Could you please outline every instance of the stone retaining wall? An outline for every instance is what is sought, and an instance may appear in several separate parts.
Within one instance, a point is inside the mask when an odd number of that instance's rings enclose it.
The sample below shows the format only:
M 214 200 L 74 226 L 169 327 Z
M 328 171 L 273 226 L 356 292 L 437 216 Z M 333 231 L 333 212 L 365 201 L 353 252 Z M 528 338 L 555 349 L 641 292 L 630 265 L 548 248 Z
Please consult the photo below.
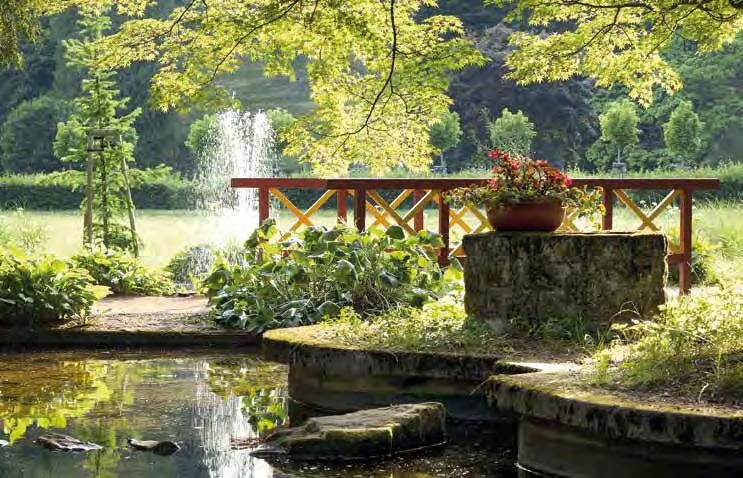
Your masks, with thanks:
M 509 421 L 511 417 L 494 411 L 487 403 L 483 383 L 489 376 L 499 373 L 524 373 L 537 370 L 531 367 L 501 362 L 498 357 L 422 352 L 398 352 L 365 349 L 335 344 L 318 338 L 322 325 L 267 331 L 263 337 L 264 355 L 270 360 L 286 363 L 290 366 L 289 381 L 289 396 L 303 407 L 320 411 L 325 414 L 341 413 L 402 403 L 441 402 L 446 406 L 448 416 L 455 420 L 482 421 Z
M 629 318 L 645 317 L 654 314 L 665 299 L 664 285 L 667 273 L 665 259 L 667 248 L 666 237 L 658 233 L 505 233 L 492 232 L 464 236 L 463 245 L 467 258 L 465 270 L 465 305 L 468 313 L 487 321 L 496 329 L 501 329 L 515 318 L 533 323 L 554 319 L 580 320 L 586 325 L 598 325 Z

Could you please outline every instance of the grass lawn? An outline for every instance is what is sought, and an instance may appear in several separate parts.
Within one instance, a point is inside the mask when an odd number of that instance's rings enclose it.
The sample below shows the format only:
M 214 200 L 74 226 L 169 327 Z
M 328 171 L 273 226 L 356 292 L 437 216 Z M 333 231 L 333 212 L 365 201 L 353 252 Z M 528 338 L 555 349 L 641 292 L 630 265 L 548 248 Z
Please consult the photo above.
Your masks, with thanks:
M 226 243 L 237 240 L 243 240 L 250 231 L 251 218 L 208 216 L 196 211 L 141 210 L 137 212 L 137 226 L 144 243 L 143 258 L 148 265 L 163 266 L 173 254 L 187 246 L 205 243 Z M 738 276 L 738 281 L 743 283 L 743 273 L 739 264 L 743 256 L 743 203 L 720 203 L 696 206 L 694 213 L 695 228 L 705 239 L 719 245 L 720 258 L 716 266 Z M 82 217 L 78 211 L 58 211 L 54 212 L 26 211 L 21 217 L 13 211 L 0 211 L 0 224 L 12 231 L 23 222 L 35 224 L 41 227 L 44 237 L 43 242 L 45 250 L 62 255 L 71 255 L 79 249 L 82 233 Z M 641 223 L 624 208 L 615 206 L 615 227 L 619 229 L 635 228 Z M 329 226 L 335 223 L 336 213 L 331 210 L 322 210 L 312 218 L 314 223 Z M 296 222 L 287 210 L 281 210 L 278 219 L 280 230 L 287 230 Z M 678 227 L 678 215 L 675 211 L 663 215 L 658 222 L 664 227 Z M 429 209 L 426 213 L 426 227 L 436 230 L 437 226 L 437 211 Z M 452 240 L 458 240 L 463 233 L 458 227 L 452 230 Z M 367 224 L 372 224 L 372 216 L 367 214 Z M 474 219 L 469 216 L 468 223 L 474 225 Z

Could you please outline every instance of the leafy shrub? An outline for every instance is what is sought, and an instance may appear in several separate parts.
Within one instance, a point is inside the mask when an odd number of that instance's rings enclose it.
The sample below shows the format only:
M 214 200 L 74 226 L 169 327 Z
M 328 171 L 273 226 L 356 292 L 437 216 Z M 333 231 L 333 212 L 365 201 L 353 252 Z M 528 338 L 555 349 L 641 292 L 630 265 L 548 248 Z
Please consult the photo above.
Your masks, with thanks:
M 165 268 L 165 270 L 172 278 L 176 284 L 192 288 L 197 288 L 199 283 L 210 274 L 218 256 L 232 266 L 241 262 L 242 252 L 242 248 L 235 246 L 228 246 L 221 249 L 208 243 L 189 247 L 179 252 L 173 256 Z
M 82 319 L 87 317 L 94 302 L 106 294 L 105 288 L 96 287 L 87 271 L 75 268 L 70 262 L 47 256 L 28 257 L 16 249 L 0 248 L 0 325 L 46 325 L 71 319 Z
M 461 269 L 455 266 L 442 270 L 429 250 L 442 245 L 441 237 L 429 232 L 421 232 L 417 236 L 405 238 L 401 227 L 392 227 L 385 233 L 375 230 L 361 233 L 345 226 L 308 228 L 297 237 L 285 242 L 272 241 L 276 233 L 275 221 L 269 220 L 256 230 L 246 244 L 242 264 L 231 265 L 220 257 L 211 274 L 204 281 L 204 289 L 213 307 L 217 322 L 226 326 L 237 327 L 260 332 L 267 329 L 312 324 L 324 316 L 337 314 L 342 307 L 350 306 L 360 314 L 380 313 L 403 304 L 419 306 L 432 297 L 436 297 L 455 287 L 454 283 L 461 279 Z
M 654 320 L 637 322 L 629 326 L 617 326 L 623 337 L 622 341 L 614 344 L 611 349 L 600 352 L 594 366 L 598 375 L 612 378 L 631 387 L 655 388 L 668 386 L 694 390 L 694 396 L 706 391 L 722 399 L 743 400 L 743 319 L 743 295 L 742 291 L 723 290 L 704 294 L 685 296 L 667 304 Z M 608 356 L 617 357 L 615 361 L 606 360 Z M 612 363 L 617 365 L 611 370 Z
M 84 172 L 76 171 L 65 171 L 46 174 L 15 175 L 0 176 L 0 208 L 6 209 L 20 207 L 37 210 L 75 210 L 79 209 L 83 194 Z M 193 183 L 172 172 L 169 168 L 160 166 L 155 168 L 130 170 L 134 203 L 141 209 L 192 209 L 195 205 Z
M 107 252 L 97 251 L 96 252 L 77 255 L 72 258 L 73 262 L 76 266 L 89 272 L 96 283 L 107 287 L 114 293 L 128 295 L 166 295 L 173 292 L 173 286 L 171 280 L 165 275 L 148 270 L 139 260 L 119 252 L 111 251 Z
M 216 259 L 213 247 L 206 245 L 198 245 L 190 247 L 175 254 L 170 260 L 165 268 L 166 272 L 169 273 L 175 283 L 180 284 L 193 286 L 203 277 L 208 274 L 213 266 Z
M 714 268 L 714 262 L 715 256 L 719 247 L 706 239 L 704 235 L 700 232 L 698 228 L 693 228 L 692 243 L 692 257 L 691 262 L 692 282 L 696 284 L 715 284 L 720 283 Z M 668 280 L 672 283 L 678 284 L 679 278 L 678 266 L 672 265 L 668 269 L 669 271 Z M 667 232 L 670 241 L 676 244 L 679 243 L 679 228 L 671 228 Z

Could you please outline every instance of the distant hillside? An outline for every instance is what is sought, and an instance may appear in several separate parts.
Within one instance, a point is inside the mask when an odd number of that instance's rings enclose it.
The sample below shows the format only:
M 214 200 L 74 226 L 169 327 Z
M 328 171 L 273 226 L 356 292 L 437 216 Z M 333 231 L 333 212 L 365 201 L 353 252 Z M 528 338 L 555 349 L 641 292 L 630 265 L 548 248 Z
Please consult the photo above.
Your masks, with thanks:
M 220 80 L 220 84 L 230 91 L 239 99 L 246 109 L 267 109 L 279 107 L 287 110 L 296 116 L 305 112 L 312 108 L 307 81 L 305 75 L 299 75 L 297 81 L 293 82 L 286 78 L 267 78 L 263 73 L 261 65 L 256 63 L 246 63 L 238 72 Z

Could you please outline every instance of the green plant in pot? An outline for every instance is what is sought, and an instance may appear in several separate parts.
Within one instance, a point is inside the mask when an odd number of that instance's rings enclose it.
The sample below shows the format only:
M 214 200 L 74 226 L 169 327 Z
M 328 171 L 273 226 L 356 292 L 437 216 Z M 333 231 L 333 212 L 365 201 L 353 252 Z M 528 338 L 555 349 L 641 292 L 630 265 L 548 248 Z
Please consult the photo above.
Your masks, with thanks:
M 572 180 L 559 169 L 549 165 L 547 161 L 533 159 L 519 155 L 512 155 L 496 149 L 487 153 L 495 163 L 492 169 L 492 177 L 483 185 L 454 189 L 447 194 L 447 201 L 456 204 L 468 204 L 476 207 L 485 206 L 490 224 L 497 231 L 533 231 L 552 232 L 559 228 L 565 218 L 565 209 L 570 209 L 576 213 L 576 217 L 590 217 L 603 212 L 600 191 L 572 186 Z

